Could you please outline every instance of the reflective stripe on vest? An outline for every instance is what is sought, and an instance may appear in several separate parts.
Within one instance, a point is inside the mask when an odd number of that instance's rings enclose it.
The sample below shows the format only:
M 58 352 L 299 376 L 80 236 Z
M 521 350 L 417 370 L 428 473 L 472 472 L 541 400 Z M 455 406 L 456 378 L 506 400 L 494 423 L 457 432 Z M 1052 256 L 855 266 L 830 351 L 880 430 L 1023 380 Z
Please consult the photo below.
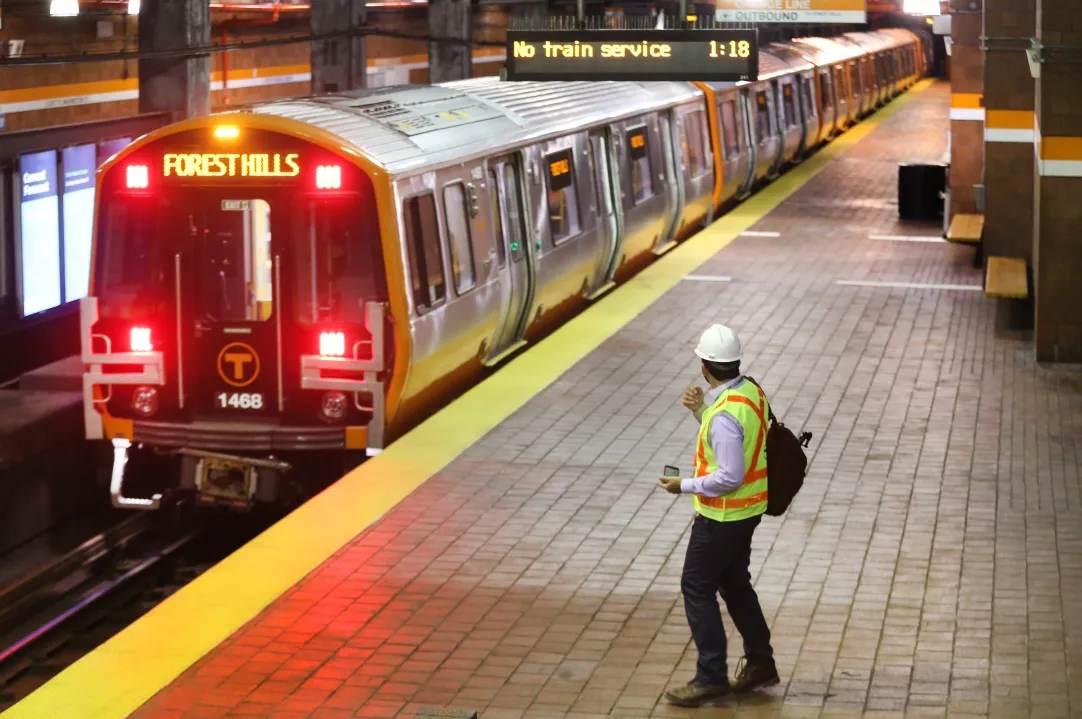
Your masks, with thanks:
M 714 418 L 723 411 L 728 412 L 739 422 L 743 430 L 743 444 L 745 473 L 742 485 L 732 492 L 721 497 L 693 496 L 693 504 L 697 512 L 715 521 L 736 521 L 765 513 L 767 506 L 767 463 L 765 450 L 768 410 L 765 397 L 757 386 L 745 379 L 738 387 L 725 390 L 713 404 L 703 412 L 695 460 L 697 478 L 716 472 L 718 467 L 709 439 L 710 426 Z

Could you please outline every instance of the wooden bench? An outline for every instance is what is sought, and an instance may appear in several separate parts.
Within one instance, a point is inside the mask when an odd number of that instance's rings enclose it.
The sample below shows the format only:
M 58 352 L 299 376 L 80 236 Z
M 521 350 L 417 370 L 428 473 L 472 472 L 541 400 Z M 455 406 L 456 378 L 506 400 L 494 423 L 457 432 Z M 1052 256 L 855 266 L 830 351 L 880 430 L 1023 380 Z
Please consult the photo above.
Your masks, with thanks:
M 981 243 L 983 233 L 984 221 L 984 214 L 956 214 L 952 219 L 946 237 L 947 241 L 970 244 L 977 244 Z
M 1025 261 L 1017 258 L 999 257 L 988 257 L 987 261 L 985 283 L 985 293 L 988 298 L 1025 299 L 1029 297 L 1028 286 L 1027 266 Z

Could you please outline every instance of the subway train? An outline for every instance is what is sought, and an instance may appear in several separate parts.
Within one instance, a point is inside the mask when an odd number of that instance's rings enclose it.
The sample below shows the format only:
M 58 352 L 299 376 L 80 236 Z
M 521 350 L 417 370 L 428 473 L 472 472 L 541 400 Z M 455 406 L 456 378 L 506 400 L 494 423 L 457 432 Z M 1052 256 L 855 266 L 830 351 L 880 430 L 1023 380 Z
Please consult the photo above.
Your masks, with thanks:
M 932 62 L 930 37 L 899 28 L 763 45 L 757 82 L 509 82 L 484 77 L 427 86 L 402 86 L 276 101 L 180 122 L 142 136 L 103 165 L 98 173 L 90 295 L 80 304 L 86 437 L 111 442 L 111 464 L 103 465 L 115 507 L 157 509 L 171 495 L 242 510 L 304 494 L 310 461 L 364 461 L 498 365 L 595 300 L 919 79 Z M 156 467 L 150 488 L 135 492 L 128 478 L 141 457 Z

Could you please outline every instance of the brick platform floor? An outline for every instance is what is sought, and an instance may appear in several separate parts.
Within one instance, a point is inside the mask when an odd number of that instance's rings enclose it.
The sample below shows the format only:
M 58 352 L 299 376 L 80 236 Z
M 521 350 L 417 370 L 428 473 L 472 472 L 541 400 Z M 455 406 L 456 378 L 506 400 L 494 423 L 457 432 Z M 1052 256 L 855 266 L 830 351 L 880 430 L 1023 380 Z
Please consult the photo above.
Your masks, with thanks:
M 683 282 L 144 707 L 138 717 L 412 717 L 423 707 L 476 708 L 485 719 L 627 717 L 1082 716 L 1082 505 L 1079 471 L 1082 430 L 1082 374 L 1077 367 L 1036 367 L 1027 331 L 1009 330 L 1008 306 L 977 291 L 838 285 L 837 280 L 981 285 L 970 248 L 947 244 L 869 240 L 868 235 L 937 235 L 939 227 L 897 224 L 897 162 L 939 159 L 945 144 L 949 87 L 940 84 L 920 95 L 753 228 L 782 236 L 740 238 L 701 267 L 700 274 L 729 275 L 733 282 Z M 696 425 L 679 403 L 680 391 L 699 374 L 691 349 L 702 328 L 715 320 L 736 326 L 745 342 L 746 369 L 771 392 L 773 405 L 789 425 L 814 431 L 812 466 L 805 488 L 784 520 L 766 518 L 756 535 L 752 573 L 773 630 L 782 684 L 765 694 L 710 709 L 678 710 L 661 701 L 662 690 L 691 678 L 695 658 L 679 595 L 679 577 L 692 514 L 689 502 L 655 488 L 657 472 L 666 462 L 689 468 Z

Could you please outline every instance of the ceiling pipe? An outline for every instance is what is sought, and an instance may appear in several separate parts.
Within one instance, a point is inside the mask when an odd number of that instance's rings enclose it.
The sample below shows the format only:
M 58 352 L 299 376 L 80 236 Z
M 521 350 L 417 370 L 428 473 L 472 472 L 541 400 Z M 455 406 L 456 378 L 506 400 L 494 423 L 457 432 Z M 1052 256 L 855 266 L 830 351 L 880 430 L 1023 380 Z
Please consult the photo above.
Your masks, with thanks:
M 251 13 L 258 14 L 272 14 L 276 20 L 281 14 L 289 14 L 309 12 L 311 7 L 310 3 L 293 4 L 289 3 L 249 3 L 227 2 L 209 2 L 211 12 Z M 367 7 L 375 9 L 392 9 L 428 6 L 427 0 L 398 0 L 380 1 L 376 0 L 365 3 Z M 98 8 L 119 8 L 127 9 L 130 0 L 78 0 L 79 7 Z M 536 0 L 521 0 L 533 2 Z

